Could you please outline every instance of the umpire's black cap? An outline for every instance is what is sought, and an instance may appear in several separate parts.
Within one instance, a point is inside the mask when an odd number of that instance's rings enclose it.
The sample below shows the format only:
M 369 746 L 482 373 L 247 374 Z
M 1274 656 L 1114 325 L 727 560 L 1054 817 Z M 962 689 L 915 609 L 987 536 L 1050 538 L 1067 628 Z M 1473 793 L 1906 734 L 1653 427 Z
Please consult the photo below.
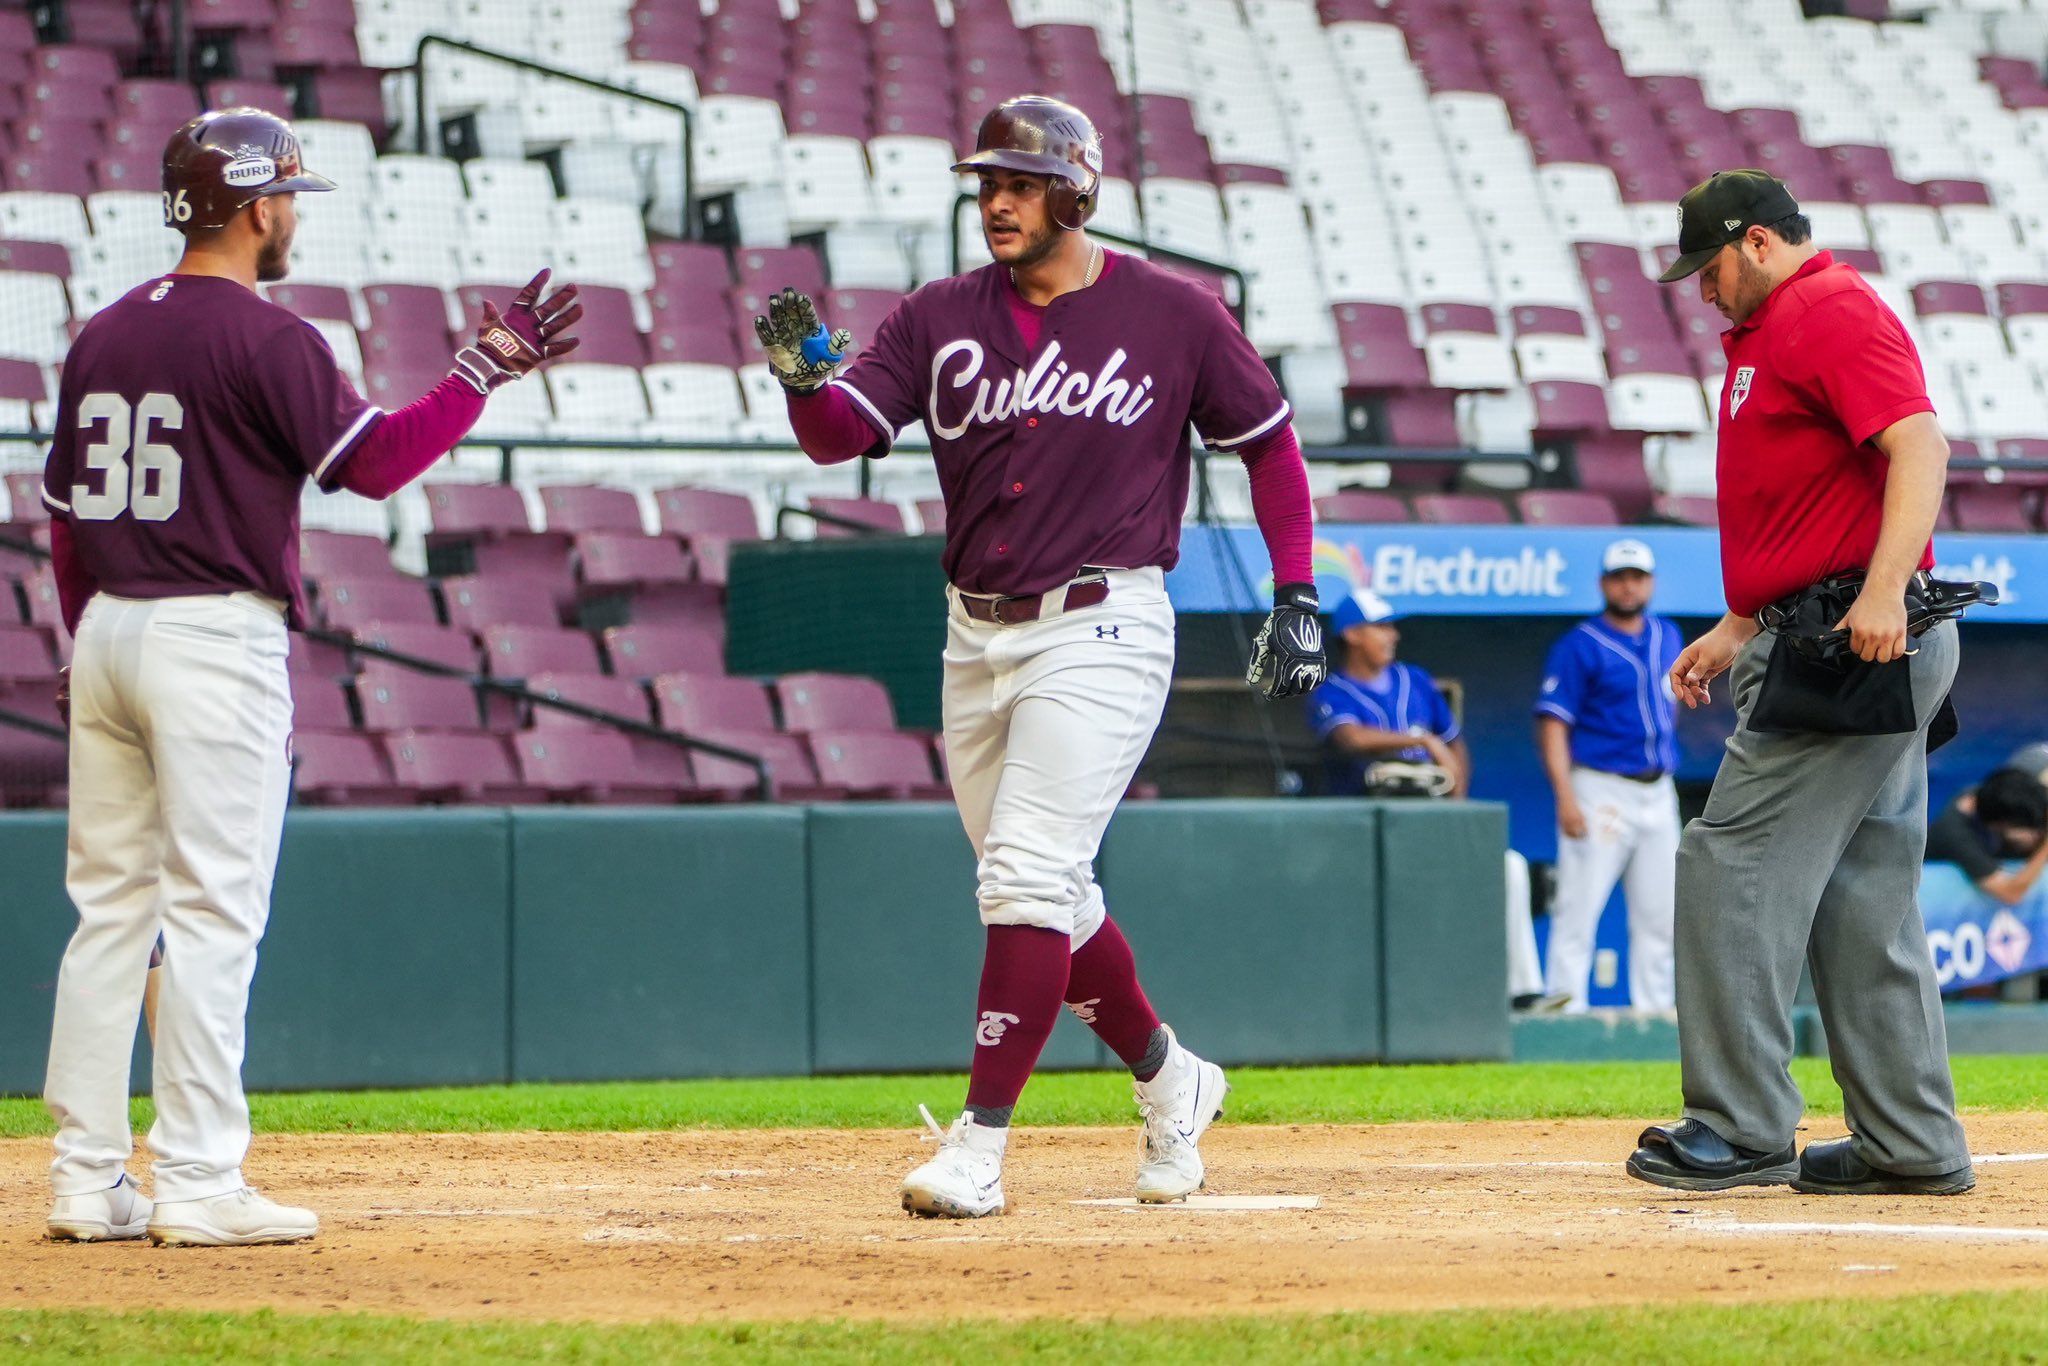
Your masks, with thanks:
M 1774 223 L 1799 212 L 1799 205 L 1785 184 L 1764 170 L 1741 169 L 1719 172 L 1692 189 L 1680 200 L 1680 256 L 1658 279 L 1666 284 L 1686 278 L 1706 266 L 1723 247 L 1740 239 L 1749 227 Z

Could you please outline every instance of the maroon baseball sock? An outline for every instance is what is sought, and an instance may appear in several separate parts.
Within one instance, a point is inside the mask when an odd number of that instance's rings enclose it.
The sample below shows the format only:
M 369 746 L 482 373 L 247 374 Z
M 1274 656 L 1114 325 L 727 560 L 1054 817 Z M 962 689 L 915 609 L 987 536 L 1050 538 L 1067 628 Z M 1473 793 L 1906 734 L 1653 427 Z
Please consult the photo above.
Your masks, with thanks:
M 1070 936 L 1060 931 L 1020 925 L 987 926 L 985 958 L 977 1002 L 977 1027 L 966 1107 L 980 1125 L 1005 1127 L 1056 1021 L 1067 984 L 1071 953 Z
M 1164 1061 L 1164 1035 L 1161 1024 L 1138 979 L 1132 950 L 1114 921 L 1106 917 L 1098 931 L 1072 956 L 1065 998 L 1070 1007 L 1141 1080 L 1150 1080 Z

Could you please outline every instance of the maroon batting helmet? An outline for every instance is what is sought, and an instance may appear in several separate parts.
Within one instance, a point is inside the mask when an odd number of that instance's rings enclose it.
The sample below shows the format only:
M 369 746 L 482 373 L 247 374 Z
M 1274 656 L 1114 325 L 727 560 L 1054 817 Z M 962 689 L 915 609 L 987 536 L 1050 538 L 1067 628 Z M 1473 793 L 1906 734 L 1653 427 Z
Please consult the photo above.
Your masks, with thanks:
M 1049 176 L 1048 207 L 1055 224 L 1068 231 L 1079 230 L 1095 212 L 1103 158 L 1100 135 L 1090 119 L 1076 107 L 1049 97 L 1024 94 L 1001 103 L 982 120 L 975 152 L 953 166 L 957 173 L 999 168 Z
M 163 208 L 165 224 L 183 231 L 224 227 L 239 211 L 261 197 L 301 191 L 327 191 L 335 188 L 330 180 L 302 169 L 299 142 L 286 120 L 254 107 L 239 107 L 203 113 L 177 130 L 166 145 L 163 162 Z

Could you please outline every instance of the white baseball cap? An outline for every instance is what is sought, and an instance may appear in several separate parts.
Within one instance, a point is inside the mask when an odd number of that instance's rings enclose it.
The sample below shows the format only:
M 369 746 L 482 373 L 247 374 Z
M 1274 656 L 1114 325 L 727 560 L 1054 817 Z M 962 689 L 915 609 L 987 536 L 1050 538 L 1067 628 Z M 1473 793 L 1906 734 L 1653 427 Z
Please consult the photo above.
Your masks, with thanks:
M 1333 607 L 1331 614 L 1334 627 L 1340 634 L 1358 625 L 1383 623 L 1394 619 L 1398 615 L 1390 603 L 1368 588 L 1358 587 Z
M 1615 541 L 1607 547 L 1600 562 L 1603 575 L 1629 570 L 1635 570 L 1648 574 L 1655 573 L 1655 560 L 1652 550 L 1638 539 L 1628 538 Z

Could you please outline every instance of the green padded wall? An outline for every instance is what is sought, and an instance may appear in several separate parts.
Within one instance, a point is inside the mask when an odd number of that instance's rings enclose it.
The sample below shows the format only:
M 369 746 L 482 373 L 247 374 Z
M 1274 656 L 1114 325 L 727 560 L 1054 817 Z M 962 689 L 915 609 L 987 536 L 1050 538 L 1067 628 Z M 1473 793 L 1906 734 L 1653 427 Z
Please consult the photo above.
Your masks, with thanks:
M 245 1079 L 251 1089 L 388 1087 L 500 1082 L 510 1074 L 506 1039 L 509 846 L 508 815 L 490 807 L 426 811 L 293 811 L 287 820 L 270 917 L 251 994 Z
M 1376 1059 L 1382 1047 L 1376 807 L 1359 801 L 1246 801 L 1128 802 L 1111 821 L 1098 865 L 1110 913 L 1125 930 L 1153 1005 L 1195 1051 L 1218 1061 L 1296 1062 Z
M 64 887 L 66 817 L 62 812 L 8 813 L 0 819 L 0 870 L 4 870 L 5 890 L 0 893 L 0 1094 L 39 1094 L 43 1085 L 56 980 L 63 952 L 77 921 Z
M 1377 802 L 1380 812 L 1381 918 L 1385 981 L 1384 1056 L 1389 1062 L 1508 1059 L 1512 1050 L 1507 997 L 1505 872 L 1506 808 L 1496 802 Z
M 939 728 L 939 688 L 946 613 L 939 537 L 857 538 L 743 543 L 733 546 L 727 602 L 726 659 L 728 673 L 765 675 L 814 670 L 860 674 L 878 678 L 891 694 L 900 727 Z
M 810 807 L 811 923 L 815 1018 L 814 1066 L 821 1072 L 960 1070 L 968 1064 L 985 935 L 975 908 L 975 859 L 956 812 L 949 804 L 836 805 Z M 1087 1067 L 1106 1061 L 1092 1034 L 1064 1011 L 1041 1059 L 1047 1067 Z M 937 1095 L 927 1102 L 942 1116 L 958 1098 Z
M 746 806 L 729 810 L 533 808 L 513 811 L 512 1069 L 517 1080 L 637 1078 L 803 1074 L 810 1063 L 803 808 Z

